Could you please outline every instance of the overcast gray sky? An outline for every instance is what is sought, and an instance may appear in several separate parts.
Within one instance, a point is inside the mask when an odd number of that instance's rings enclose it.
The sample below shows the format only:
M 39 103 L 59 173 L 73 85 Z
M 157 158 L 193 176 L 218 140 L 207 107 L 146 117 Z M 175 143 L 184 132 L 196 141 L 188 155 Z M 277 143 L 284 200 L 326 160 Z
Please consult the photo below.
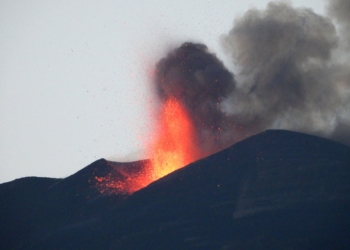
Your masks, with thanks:
M 227 60 L 221 50 L 219 43 L 220 35 L 229 31 L 234 20 L 251 7 L 264 8 L 269 1 L 265 0 L 216 0 L 138 1 L 96 0 L 86 1 L 76 0 L 72 1 L 16 0 L 1 0 L 0 5 L 0 152 L 0 183 L 27 176 L 65 177 L 74 173 L 99 158 L 105 158 L 115 160 L 135 159 L 138 151 L 142 150 L 142 137 L 147 134 L 151 122 L 148 118 L 154 98 L 151 93 L 149 77 L 155 64 L 169 49 L 177 46 L 186 41 L 203 42 L 223 60 Z M 324 13 L 324 0 L 294 0 L 292 5 L 310 7 L 317 13 Z

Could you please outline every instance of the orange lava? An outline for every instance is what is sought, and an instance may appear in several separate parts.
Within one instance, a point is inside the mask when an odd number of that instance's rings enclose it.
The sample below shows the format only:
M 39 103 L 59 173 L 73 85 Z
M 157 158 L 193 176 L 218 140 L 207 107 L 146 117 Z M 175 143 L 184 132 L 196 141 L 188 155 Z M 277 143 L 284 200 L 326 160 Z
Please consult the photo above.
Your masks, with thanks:
M 175 98 L 169 98 L 162 106 L 158 121 L 156 121 L 157 127 L 151 141 L 147 146 L 147 156 L 151 159 L 138 168 L 133 170 L 133 166 L 123 166 L 117 169 L 114 175 L 110 175 L 103 177 L 94 177 L 101 192 L 124 193 L 131 194 L 164 176 L 176 170 L 185 166 L 199 158 L 200 154 L 197 148 L 195 129 L 189 116 L 186 110 Z
M 199 154 L 196 146 L 195 129 L 189 116 L 186 111 L 178 101 L 174 98 L 169 98 L 163 105 L 154 141 L 149 148 L 149 155 L 151 159 L 150 178 L 154 181 L 182 167 L 183 167 L 197 159 Z
M 132 163 L 122 163 L 113 171 L 106 176 L 102 177 L 95 177 L 97 186 L 101 193 L 105 193 L 105 192 L 109 193 L 126 194 L 131 194 L 144 187 L 151 183 L 152 181 L 149 176 L 148 172 L 150 168 L 149 163 L 144 162 L 142 165 L 136 162 Z M 111 164 L 111 168 L 113 168 L 113 164 Z M 137 168 L 135 168 L 134 163 L 135 163 Z

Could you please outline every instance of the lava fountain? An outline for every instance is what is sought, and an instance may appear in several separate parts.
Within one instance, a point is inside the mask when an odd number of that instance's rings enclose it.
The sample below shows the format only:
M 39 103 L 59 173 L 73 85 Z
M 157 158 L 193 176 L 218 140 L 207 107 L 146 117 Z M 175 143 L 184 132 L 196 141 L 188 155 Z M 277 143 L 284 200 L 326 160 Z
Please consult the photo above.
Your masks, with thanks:
M 187 112 L 180 102 L 173 97 L 171 97 L 163 104 L 155 137 L 149 148 L 149 155 L 151 159 L 150 178 L 154 181 L 190 163 L 199 158 L 199 154 L 196 143 L 195 130 L 192 121 Z
M 151 141 L 147 143 L 146 148 L 147 155 L 150 160 L 146 162 L 141 166 L 132 164 L 126 167 L 127 164 L 116 169 L 104 177 L 94 177 L 101 192 L 124 193 L 131 194 L 164 176 L 200 158 L 200 152 L 198 148 L 195 128 L 191 119 L 187 111 L 180 102 L 175 97 L 171 97 L 163 102 L 159 116 L 157 117 L 155 133 L 152 137 Z

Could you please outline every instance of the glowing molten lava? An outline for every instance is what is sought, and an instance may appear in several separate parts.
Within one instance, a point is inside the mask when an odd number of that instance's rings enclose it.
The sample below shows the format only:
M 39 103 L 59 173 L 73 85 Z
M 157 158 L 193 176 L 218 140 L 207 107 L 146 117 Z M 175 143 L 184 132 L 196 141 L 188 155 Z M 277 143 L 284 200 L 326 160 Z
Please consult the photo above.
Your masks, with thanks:
M 151 145 L 149 154 L 151 159 L 150 175 L 153 182 L 154 181 L 188 164 L 197 159 L 198 155 L 195 143 L 196 141 L 194 128 L 191 120 L 186 111 L 178 101 L 174 98 L 169 98 L 164 104 L 160 116 L 159 126 L 157 129 L 154 141 Z
M 101 192 L 108 191 L 118 193 L 126 193 L 130 194 L 146 186 L 152 182 L 178 169 L 183 167 L 199 158 L 199 151 L 198 151 L 195 137 L 196 133 L 191 119 L 181 103 L 174 98 L 168 98 L 165 102 L 162 107 L 157 124 L 156 130 L 151 142 L 147 146 L 147 151 L 150 161 L 145 162 L 141 166 L 136 164 L 135 166 L 131 163 L 125 165 L 117 168 L 117 171 L 104 177 L 94 177 Z

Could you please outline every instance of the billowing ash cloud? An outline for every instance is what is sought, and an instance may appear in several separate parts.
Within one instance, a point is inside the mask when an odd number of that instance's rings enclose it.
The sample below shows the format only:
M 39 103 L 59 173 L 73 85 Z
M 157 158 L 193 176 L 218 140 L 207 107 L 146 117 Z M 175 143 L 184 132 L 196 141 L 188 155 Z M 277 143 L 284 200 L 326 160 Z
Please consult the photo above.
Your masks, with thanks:
M 300 8 L 296 9 L 285 3 L 270 2 L 265 10 L 252 9 L 239 19 L 235 20 L 233 28 L 221 38 L 222 44 L 235 66 L 230 72 L 235 72 L 235 78 L 212 53 L 208 53 L 205 45 L 186 43 L 176 49 L 158 63 L 156 81 L 159 96 L 163 99 L 171 95 L 182 100 L 190 111 L 201 134 L 203 143 L 208 134 L 210 139 L 217 138 L 216 145 L 222 148 L 243 138 L 270 128 L 287 129 L 328 137 L 350 145 L 350 69 L 349 62 L 350 2 L 346 0 L 332 0 L 329 9 L 330 17 L 336 20 L 335 25 L 330 18 L 315 14 L 311 9 Z
M 239 91 L 235 92 L 230 103 L 226 103 L 233 116 L 239 115 L 243 118 L 245 123 L 258 122 L 260 130 L 272 127 L 293 129 L 308 132 L 319 133 L 331 127 L 336 119 L 335 106 L 338 102 L 335 89 L 332 85 L 332 74 L 334 70 L 330 64 L 332 51 L 337 47 L 337 39 L 335 27 L 328 18 L 317 15 L 308 9 L 295 9 L 284 3 L 271 2 L 265 11 L 253 10 L 248 11 L 241 19 L 237 20 L 232 30 L 221 39 L 226 50 L 237 65 L 239 71 L 238 76 L 240 83 Z
M 320 16 L 309 9 L 295 9 L 284 3 L 271 2 L 264 11 L 250 10 L 240 19 L 235 21 L 235 25 L 229 33 L 222 38 L 224 47 L 236 64 L 238 69 L 237 78 L 240 86 L 225 105 L 238 123 L 243 119 L 245 124 L 258 123 L 258 131 L 270 128 L 283 128 L 330 137 L 334 134 L 338 134 L 337 125 L 349 121 L 348 115 L 349 97 L 349 67 L 336 61 L 333 56 L 339 47 L 339 40 L 335 27 L 329 18 Z M 333 5 L 329 7 L 334 10 Z

